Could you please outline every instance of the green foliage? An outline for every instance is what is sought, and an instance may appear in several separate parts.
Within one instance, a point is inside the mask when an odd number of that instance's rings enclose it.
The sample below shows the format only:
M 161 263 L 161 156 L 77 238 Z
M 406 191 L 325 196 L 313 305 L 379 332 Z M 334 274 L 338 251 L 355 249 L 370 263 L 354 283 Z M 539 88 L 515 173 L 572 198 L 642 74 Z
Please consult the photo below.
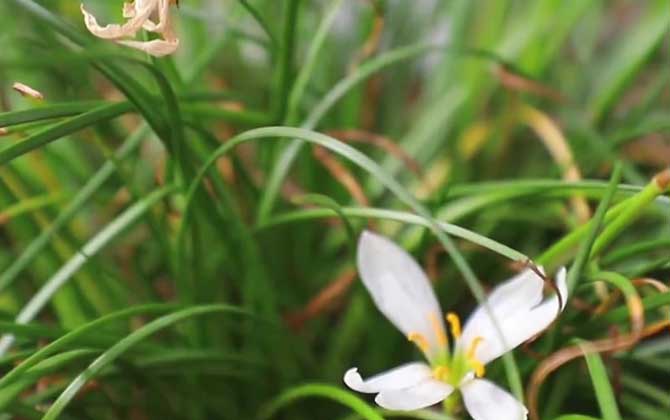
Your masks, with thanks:
M 544 335 L 489 366 L 486 373 L 522 399 L 540 386 L 537 415 L 543 420 L 659 420 L 670 411 L 670 290 L 670 238 L 668 183 L 670 110 L 667 39 L 670 17 L 667 0 L 480 0 L 451 2 L 434 0 L 182 0 L 171 10 L 181 44 L 175 56 L 155 58 L 88 34 L 77 2 L 69 0 L 7 0 L 0 4 L 0 334 L 0 419 L 213 419 L 380 419 L 385 418 L 460 419 L 464 412 L 442 413 L 437 409 L 398 414 L 377 408 L 368 396 L 352 393 L 341 383 L 345 369 L 358 365 L 365 376 L 413 359 L 413 349 L 376 310 L 356 278 L 354 253 L 357 233 L 368 227 L 393 238 L 428 268 L 444 309 L 465 315 L 486 296 L 486 291 L 532 261 L 545 266 L 550 277 L 560 265 L 568 265 L 571 297 L 563 316 Z M 559 367 L 538 385 L 533 376 L 559 351 L 577 342 L 587 354 Z M 84 0 L 102 23 L 120 20 L 123 0 Z M 642 333 L 632 346 L 591 353 L 589 343 L 628 335 L 641 320 Z M 11 88 L 16 80 L 43 92 L 44 100 L 23 97 Z

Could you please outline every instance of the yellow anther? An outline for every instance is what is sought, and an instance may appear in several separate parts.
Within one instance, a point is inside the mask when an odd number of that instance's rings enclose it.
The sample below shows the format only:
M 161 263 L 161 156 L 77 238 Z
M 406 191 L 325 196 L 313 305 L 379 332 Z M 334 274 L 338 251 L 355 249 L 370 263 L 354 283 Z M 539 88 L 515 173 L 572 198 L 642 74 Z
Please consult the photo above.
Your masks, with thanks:
M 453 336 L 457 339 L 460 338 L 461 334 L 461 324 L 460 319 L 457 314 L 453 313 L 454 312 L 450 312 L 446 315 L 446 319 L 450 326 L 451 331 Z
M 467 352 L 467 358 L 470 359 L 474 359 L 476 356 L 476 352 L 479 346 L 484 340 L 484 338 L 480 336 L 476 336 L 471 342 Z
M 485 369 L 484 364 L 482 364 L 479 360 L 475 359 L 470 359 L 470 364 L 475 371 L 475 373 L 476 377 L 480 378 L 484 376 L 485 374 Z
M 408 339 L 409 341 L 414 343 L 422 352 L 427 353 L 428 353 L 429 347 L 429 343 L 425 336 L 419 333 L 413 332 L 412 332 L 408 334 Z
M 437 314 L 431 313 L 429 317 L 437 342 L 440 347 L 445 348 L 448 346 L 448 341 L 446 333 L 444 330 L 443 326 L 440 322 Z
M 447 366 L 442 365 L 437 367 L 433 370 L 433 377 L 438 380 L 443 381 L 447 381 L 449 376 L 449 370 Z
M 484 340 L 484 337 L 478 336 L 473 339 L 468 348 L 466 356 L 470 365 L 475 371 L 475 375 L 478 377 L 483 377 L 485 373 L 485 368 L 483 363 L 476 357 L 476 353 L 479 346 Z

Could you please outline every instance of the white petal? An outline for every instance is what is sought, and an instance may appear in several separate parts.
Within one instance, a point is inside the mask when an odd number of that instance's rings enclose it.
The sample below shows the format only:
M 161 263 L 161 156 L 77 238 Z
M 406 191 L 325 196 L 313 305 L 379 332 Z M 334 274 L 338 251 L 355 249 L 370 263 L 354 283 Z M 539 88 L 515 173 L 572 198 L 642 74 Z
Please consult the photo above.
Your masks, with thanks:
M 117 41 L 118 44 L 124 45 L 147 53 L 156 57 L 160 57 L 174 53 L 179 46 L 179 39 L 173 40 L 154 40 L 145 42 L 139 41 L 131 41 L 129 40 Z
M 481 379 L 474 379 L 464 385 L 460 388 L 467 411 L 474 420 L 526 420 L 528 411 L 522 403 L 506 391 L 489 381 Z
M 428 379 L 412 387 L 396 390 L 383 391 L 376 396 L 375 402 L 382 407 L 391 410 L 405 411 L 416 410 L 432 406 L 442 401 L 452 393 L 454 388 L 446 383 L 433 379 Z
M 490 308 L 494 309 L 497 316 L 503 318 L 516 311 L 529 309 L 539 304 L 542 299 L 542 294 L 544 282 L 534 271 L 527 269 L 494 289 L 487 298 L 486 301 Z M 482 305 L 475 310 L 466 323 L 464 329 L 464 335 L 468 335 L 468 330 L 473 329 L 478 329 L 477 324 L 483 321 L 480 319 L 486 317 L 486 308 Z
M 436 334 L 444 332 L 444 327 L 441 310 L 432 287 L 424 272 L 409 254 L 388 239 L 365 230 L 360 237 L 358 245 L 357 259 L 358 269 L 362 280 L 379 310 L 401 331 L 406 335 L 413 333 L 418 333 L 422 335 L 428 340 L 431 351 L 437 349 L 439 341 Z
M 115 24 L 111 24 L 104 26 L 99 25 L 96 18 L 86 10 L 83 4 L 80 6 L 82 14 L 84 15 L 84 22 L 88 30 L 94 35 L 100 38 L 107 39 L 118 39 L 126 37 L 133 37 L 150 15 L 152 12 L 154 7 L 153 2 L 146 5 L 143 10 L 138 10 L 134 16 L 122 25 Z
M 511 288 L 503 292 L 506 298 L 502 299 L 503 293 L 498 294 L 498 301 L 489 306 L 504 336 L 504 344 L 486 308 L 482 307 L 478 308 L 466 325 L 458 344 L 461 349 L 466 350 L 478 335 L 484 339 L 477 349 L 476 356 L 479 361 L 485 364 L 520 345 L 549 326 L 559 313 L 558 296 L 555 295 L 543 302 L 538 304 L 537 297 L 530 291 L 531 287 L 518 285 L 518 297 Z M 565 306 L 568 296 L 565 268 L 561 268 L 556 276 L 556 281 L 562 300 L 561 312 Z M 520 297 L 533 301 L 533 306 L 520 301 Z M 513 302 L 517 305 L 515 310 L 509 302 Z
M 512 312 L 521 308 L 530 308 L 535 306 L 541 302 L 543 295 L 544 280 L 531 269 L 525 269 L 524 271 L 494 289 L 487 299 L 489 304 L 503 314 Z M 537 268 L 544 274 L 542 267 Z
M 382 373 L 363 380 L 359 373 L 357 368 L 351 368 L 345 373 L 344 380 L 345 384 L 350 388 L 356 391 L 366 393 L 377 393 L 382 391 L 402 389 L 413 386 L 427 379 L 432 377 L 432 372 L 429 366 L 423 363 L 416 362 L 403 365 Z

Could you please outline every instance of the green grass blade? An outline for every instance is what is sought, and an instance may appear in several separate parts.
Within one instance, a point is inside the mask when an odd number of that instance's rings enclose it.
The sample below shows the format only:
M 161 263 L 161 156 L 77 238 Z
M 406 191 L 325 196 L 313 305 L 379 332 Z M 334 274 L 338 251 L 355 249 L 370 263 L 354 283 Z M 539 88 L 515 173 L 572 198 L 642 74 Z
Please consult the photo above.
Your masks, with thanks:
M 81 102 L 81 101 L 76 102 L 51 104 L 32 109 L 0 113 L 0 127 L 7 127 L 27 123 L 74 116 L 87 112 L 104 104 L 99 101 Z
M 227 305 L 205 305 L 184 309 L 161 317 L 143 326 L 127 336 L 108 349 L 91 363 L 88 368 L 75 378 L 59 396 L 43 416 L 42 420 L 55 420 L 86 383 L 95 377 L 103 369 L 109 365 L 134 346 L 148 338 L 152 335 L 181 321 L 194 317 L 217 313 L 228 314 L 245 315 L 245 312 L 235 307 Z
M 73 198 L 67 206 L 60 212 L 49 228 L 43 230 L 4 271 L 0 275 L 0 292 L 9 287 L 19 274 L 26 269 L 49 243 L 52 238 L 70 221 L 115 172 L 115 163 L 109 160 L 99 169 Z M 149 130 L 145 127 L 139 129 L 127 139 L 114 156 L 114 160 L 122 160 L 135 151 Z
M 384 418 L 365 402 L 350 392 L 341 389 L 330 385 L 318 384 L 308 384 L 295 387 L 290 389 L 281 394 L 266 407 L 262 411 L 259 415 L 259 419 L 266 420 L 271 418 L 283 407 L 301 399 L 316 397 L 330 399 L 350 408 L 367 420 L 383 420 Z
M 239 0 L 240 3 L 249 13 L 256 21 L 263 30 L 273 45 L 276 46 L 277 42 L 276 38 L 272 32 L 267 22 L 258 9 L 248 2 L 250 0 Z
M 528 256 L 508 246 L 480 234 L 457 225 L 444 222 L 438 222 L 439 228 L 449 235 L 461 238 L 490 250 L 514 261 L 523 262 L 529 260 Z M 424 218 L 411 213 L 375 208 L 339 207 L 339 211 L 344 217 L 365 218 L 389 220 L 426 227 L 430 227 L 430 223 Z M 314 219 L 332 217 L 332 211 L 325 209 L 305 209 L 281 214 L 268 219 L 265 224 L 258 226 L 259 231 L 279 225 Z
M 24 139 L 17 143 L 11 145 L 0 150 L 0 165 L 4 165 L 16 158 L 59 139 L 78 131 L 91 126 L 117 117 L 132 110 L 132 107 L 127 103 L 116 103 L 118 104 L 104 105 L 90 111 L 49 127 Z
M 594 91 L 591 97 L 589 107 L 596 122 L 600 121 L 613 105 L 616 99 L 658 44 L 662 41 L 663 37 L 667 32 L 670 24 L 670 10 L 666 0 L 652 0 L 647 3 L 647 10 L 635 27 L 624 38 L 604 67 L 604 71 L 598 77 Z
M 343 0 L 333 0 L 325 14 L 318 28 L 310 45 L 305 62 L 302 66 L 300 71 L 289 94 L 287 115 L 285 125 L 293 125 L 297 123 L 300 103 L 312 75 L 318 62 L 319 55 L 324 45 L 328 33 L 338 13 Z
M 573 263 L 569 270 L 567 280 L 569 290 L 572 292 L 577 285 L 580 277 L 586 266 L 589 260 L 597 235 L 601 228 L 606 214 L 621 178 L 622 170 L 622 166 L 619 162 L 614 168 L 611 176 L 609 185 L 605 196 L 601 201 L 591 222 L 586 238 L 582 243 Z
M 104 247 L 113 239 L 135 222 L 157 202 L 173 191 L 175 187 L 166 187 L 150 194 L 130 207 L 97 234 L 74 256 L 54 274 L 30 300 L 22 309 L 16 318 L 16 322 L 23 323 L 31 321 L 49 301 L 54 294 L 93 256 Z M 12 336 L 4 335 L 0 341 L 0 355 L 4 354 L 14 341 Z
M 4 388 L 13 382 L 19 380 L 26 371 L 49 356 L 58 352 L 75 343 L 79 342 L 88 335 L 95 333 L 101 328 L 113 323 L 139 315 L 161 314 L 176 309 L 176 305 L 172 304 L 148 304 L 124 309 L 104 316 L 88 323 L 72 331 L 65 334 L 60 334 L 61 337 L 44 347 L 33 353 L 1 378 L 0 379 L 0 389 Z
M 599 405 L 603 420 L 622 420 L 617 405 L 617 401 L 604 364 L 599 354 L 595 352 L 589 352 L 587 343 L 580 344 L 585 352 L 585 358 Z
M 275 85 L 273 98 L 274 104 L 272 105 L 274 121 L 284 121 L 287 109 L 288 97 L 293 79 L 295 52 L 297 39 L 298 19 L 300 12 L 300 0 L 287 0 L 280 5 L 283 9 L 282 24 L 282 35 L 281 42 L 279 46 L 278 57 L 275 67 Z

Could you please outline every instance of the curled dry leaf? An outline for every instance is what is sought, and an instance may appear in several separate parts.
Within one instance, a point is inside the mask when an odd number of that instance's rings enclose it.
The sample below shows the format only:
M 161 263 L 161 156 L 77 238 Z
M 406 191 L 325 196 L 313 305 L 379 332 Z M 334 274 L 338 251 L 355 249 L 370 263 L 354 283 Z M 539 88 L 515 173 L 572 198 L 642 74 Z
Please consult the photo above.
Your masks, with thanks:
M 340 184 L 342 184 L 356 201 L 363 206 L 369 206 L 369 201 L 362 186 L 352 173 L 342 164 L 329 153 L 325 148 L 316 146 L 313 150 L 313 154 L 316 159 L 321 162 L 324 166 Z
M 87 29 L 94 35 L 100 38 L 113 41 L 119 44 L 143 51 L 153 56 L 160 57 L 174 53 L 179 45 L 179 41 L 172 27 L 170 16 L 170 7 L 174 0 L 136 0 L 132 3 L 124 3 L 123 10 L 123 17 L 128 20 L 122 24 L 111 24 L 104 26 L 99 25 L 96 18 L 86 10 L 82 3 L 81 9 Z M 133 39 L 140 29 L 159 34 L 162 38 L 148 41 L 138 41 Z M 158 18 L 157 23 L 152 19 Z
M 515 73 L 501 64 L 493 68 L 496 75 L 503 86 L 510 90 L 515 91 L 529 93 L 534 95 L 552 100 L 552 101 L 561 103 L 566 102 L 566 99 L 560 91 L 531 79 Z
M 327 132 L 327 134 L 340 140 L 345 142 L 356 143 L 366 143 L 372 145 L 381 149 L 400 160 L 411 171 L 417 176 L 421 176 L 422 171 L 418 162 L 413 158 L 400 146 L 395 142 L 389 138 L 376 133 L 363 130 L 350 129 L 344 130 L 332 130 Z
M 374 16 L 371 29 L 364 43 L 355 56 L 349 66 L 349 73 L 354 72 L 359 67 L 361 63 L 374 54 L 378 50 L 381 43 L 383 31 L 385 24 L 384 9 L 378 1 L 370 1 L 373 10 Z
M 357 274 L 353 269 L 349 269 L 339 275 L 326 286 L 322 289 L 301 309 L 295 312 L 286 315 L 285 320 L 293 330 L 298 331 L 303 327 L 304 323 L 332 309 L 336 303 L 351 287 L 356 279 Z
M 19 82 L 15 82 L 12 87 L 16 91 L 25 97 L 30 97 L 34 99 L 41 100 L 45 99 L 42 93 L 25 84 Z

